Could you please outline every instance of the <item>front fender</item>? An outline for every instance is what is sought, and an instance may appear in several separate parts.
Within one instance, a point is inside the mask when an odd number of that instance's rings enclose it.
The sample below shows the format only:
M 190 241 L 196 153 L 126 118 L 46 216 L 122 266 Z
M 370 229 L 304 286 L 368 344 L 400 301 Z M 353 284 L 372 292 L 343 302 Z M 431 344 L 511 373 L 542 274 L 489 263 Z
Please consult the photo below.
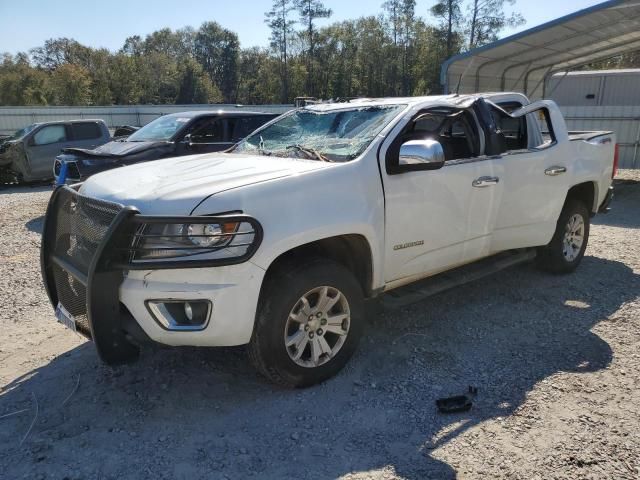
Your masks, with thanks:
M 238 211 L 253 217 L 261 223 L 264 233 L 262 244 L 251 261 L 265 270 L 281 255 L 297 247 L 323 239 L 345 235 L 360 235 L 368 242 L 372 257 L 372 288 L 380 288 L 383 284 L 382 264 L 384 237 L 384 199 L 376 162 L 366 158 L 300 174 L 244 186 L 212 195 L 200 204 L 192 214 L 199 215 Z

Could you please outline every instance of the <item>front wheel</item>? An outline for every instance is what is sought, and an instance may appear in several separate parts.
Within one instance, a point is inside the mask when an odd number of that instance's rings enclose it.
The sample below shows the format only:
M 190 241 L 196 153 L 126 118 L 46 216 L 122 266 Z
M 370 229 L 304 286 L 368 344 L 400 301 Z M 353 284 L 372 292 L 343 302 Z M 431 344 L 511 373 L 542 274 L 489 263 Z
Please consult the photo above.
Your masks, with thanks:
M 343 368 L 355 350 L 360 336 L 363 319 L 363 294 L 359 284 L 352 273 L 343 266 L 330 260 L 319 258 L 296 264 L 291 263 L 275 272 L 268 278 L 262 293 L 254 331 L 248 350 L 252 362 L 261 373 L 273 382 L 289 387 L 306 387 L 323 381 L 333 376 Z
M 539 249 L 537 257 L 537 263 L 543 269 L 555 273 L 569 273 L 575 270 L 584 256 L 588 241 L 590 228 L 590 216 L 589 211 L 583 203 L 575 200 L 569 200 L 565 205 L 558 220 L 555 233 L 550 243 L 546 246 Z

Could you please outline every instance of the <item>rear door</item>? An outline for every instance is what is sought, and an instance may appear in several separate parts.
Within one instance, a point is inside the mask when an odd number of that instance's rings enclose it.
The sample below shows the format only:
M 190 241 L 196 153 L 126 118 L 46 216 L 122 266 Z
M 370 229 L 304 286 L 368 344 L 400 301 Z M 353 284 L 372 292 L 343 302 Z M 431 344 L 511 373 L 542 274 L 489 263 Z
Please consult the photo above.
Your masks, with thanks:
M 538 106 L 529 106 L 531 113 L 514 118 L 493 110 L 493 117 L 506 138 L 504 150 L 499 161 L 503 170 L 504 190 L 500 207 L 498 211 L 491 250 L 496 251 L 544 245 L 551 239 L 569 187 L 571 162 L 572 157 L 564 122 L 555 109 L 551 109 L 543 102 Z
M 64 124 L 54 124 L 52 125 L 45 125 L 34 132 L 29 140 L 27 149 L 28 161 L 33 179 L 43 179 L 52 177 L 52 171 L 55 158 L 63 148 L 69 147 L 70 130 L 68 125 Z
M 70 124 L 72 135 L 72 140 L 71 142 L 74 147 L 80 148 L 91 149 L 95 148 L 104 142 L 102 128 L 98 122 L 74 122 Z
M 467 110 L 443 130 L 436 126 L 440 120 L 431 108 L 417 114 L 404 126 L 396 127 L 381 149 L 382 169 L 385 199 L 385 282 L 397 285 L 442 271 L 489 255 L 492 234 L 502 189 L 500 164 L 483 154 L 483 133 L 474 114 Z M 394 172 L 399 146 L 407 140 L 432 139 L 442 143 L 446 161 L 441 170 Z

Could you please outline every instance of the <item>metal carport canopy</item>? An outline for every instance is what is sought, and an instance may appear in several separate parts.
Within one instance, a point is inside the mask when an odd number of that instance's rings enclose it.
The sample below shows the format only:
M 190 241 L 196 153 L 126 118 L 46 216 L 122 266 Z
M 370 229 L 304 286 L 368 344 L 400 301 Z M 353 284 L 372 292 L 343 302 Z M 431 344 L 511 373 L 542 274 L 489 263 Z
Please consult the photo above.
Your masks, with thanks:
M 596 61 L 608 59 L 622 53 L 640 50 L 640 0 L 611 0 L 576 12 L 495 42 L 452 57 L 442 64 L 441 80 L 445 93 L 454 93 L 459 86 L 459 93 L 469 93 L 495 91 L 516 91 L 524 93 L 533 99 L 545 97 L 545 79 L 556 72 L 567 71 Z

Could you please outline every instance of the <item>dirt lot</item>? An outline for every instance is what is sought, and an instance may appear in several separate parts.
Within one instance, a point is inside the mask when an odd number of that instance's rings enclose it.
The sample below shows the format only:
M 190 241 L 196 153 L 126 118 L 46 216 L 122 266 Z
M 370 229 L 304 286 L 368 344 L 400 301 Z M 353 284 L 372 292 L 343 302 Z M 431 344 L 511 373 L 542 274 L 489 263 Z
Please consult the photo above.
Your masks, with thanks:
M 40 279 L 38 257 L 42 218 L 49 193 L 47 187 L 0 189 L 0 298 L 0 477 L 8 479 L 268 478 L 305 479 L 346 478 L 350 479 L 549 478 L 640 479 L 640 182 L 640 175 L 626 172 L 610 215 L 596 217 L 588 252 L 577 274 L 551 277 L 526 264 L 398 311 L 386 312 L 373 319 L 353 362 L 336 379 L 304 391 L 281 390 L 266 383 L 248 366 L 242 349 L 145 349 L 139 363 L 113 370 L 100 364 L 91 345 L 54 322 Z M 445 416 L 435 412 L 434 399 L 463 391 L 470 383 L 480 388 L 477 402 L 469 413 Z

